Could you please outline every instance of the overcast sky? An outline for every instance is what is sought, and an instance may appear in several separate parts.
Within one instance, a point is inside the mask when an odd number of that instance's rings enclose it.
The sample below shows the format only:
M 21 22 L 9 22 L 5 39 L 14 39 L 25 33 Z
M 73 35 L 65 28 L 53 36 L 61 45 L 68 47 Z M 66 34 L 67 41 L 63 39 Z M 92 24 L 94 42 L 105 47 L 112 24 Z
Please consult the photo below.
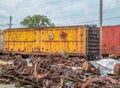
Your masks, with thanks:
M 23 27 L 19 24 L 22 19 L 29 15 L 30 16 L 38 14 L 49 16 L 47 17 L 58 26 L 62 25 L 75 25 L 92 24 L 97 24 L 98 26 L 99 21 L 97 21 L 99 19 L 99 0 L 0 0 L 0 25 L 7 25 L 5 24 L 9 23 L 9 17 L 10 15 L 13 16 L 13 27 Z M 105 25 L 116 25 L 120 24 L 120 0 L 103 0 L 104 2 L 104 13 L 103 15 L 104 19 L 109 18 L 119 17 L 118 18 L 109 20 L 106 20 L 102 23 Z M 8 27 L 4 27 L 0 26 L 0 28 L 4 29 Z M 97 20 L 95 21 L 93 20 Z M 92 22 L 89 22 L 90 21 Z

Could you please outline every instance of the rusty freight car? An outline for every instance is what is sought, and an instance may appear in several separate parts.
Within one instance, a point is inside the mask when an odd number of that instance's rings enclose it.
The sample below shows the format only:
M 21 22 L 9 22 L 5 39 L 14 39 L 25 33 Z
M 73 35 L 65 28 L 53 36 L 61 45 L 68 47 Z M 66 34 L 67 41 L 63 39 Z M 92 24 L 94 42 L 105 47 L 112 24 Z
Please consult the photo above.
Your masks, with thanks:
M 8 29 L 4 31 L 4 53 L 26 53 L 24 54 L 35 53 L 42 55 L 44 55 L 53 53 L 57 55 L 58 54 L 65 54 L 75 56 L 85 56 L 83 57 L 90 56 L 95 56 L 99 55 L 99 28 L 96 27 L 96 26 L 91 26 L 86 25 L 81 26 L 70 26 L 56 27 L 38 28 L 22 28 L 12 29 Z
M 102 43 L 102 52 L 103 56 L 110 56 L 108 55 L 116 56 L 120 56 L 120 25 L 118 26 L 104 26 L 103 28 Z

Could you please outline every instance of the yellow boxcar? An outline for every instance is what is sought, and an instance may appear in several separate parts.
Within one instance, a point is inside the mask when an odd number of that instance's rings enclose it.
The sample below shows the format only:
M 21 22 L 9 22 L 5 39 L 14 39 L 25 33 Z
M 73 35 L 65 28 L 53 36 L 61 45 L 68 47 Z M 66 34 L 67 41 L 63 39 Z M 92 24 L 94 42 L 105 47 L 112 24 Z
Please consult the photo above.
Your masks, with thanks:
M 66 54 L 75 55 L 84 56 L 93 55 L 98 55 L 99 53 L 99 30 L 97 27 L 93 26 L 68 26 L 64 27 L 54 27 L 40 28 L 32 29 L 27 28 L 9 29 L 4 31 L 4 51 L 7 52 L 18 52 L 29 53 L 34 52 L 48 54 L 54 53 L 59 54 Z

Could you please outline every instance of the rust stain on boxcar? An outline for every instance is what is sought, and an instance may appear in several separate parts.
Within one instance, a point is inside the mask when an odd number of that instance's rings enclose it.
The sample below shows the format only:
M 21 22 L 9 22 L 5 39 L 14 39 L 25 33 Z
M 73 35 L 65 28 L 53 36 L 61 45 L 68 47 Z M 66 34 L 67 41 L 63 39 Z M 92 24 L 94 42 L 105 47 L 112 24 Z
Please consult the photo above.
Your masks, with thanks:
M 60 35 L 60 36 L 64 41 L 66 39 L 67 35 L 68 34 L 62 31 Z

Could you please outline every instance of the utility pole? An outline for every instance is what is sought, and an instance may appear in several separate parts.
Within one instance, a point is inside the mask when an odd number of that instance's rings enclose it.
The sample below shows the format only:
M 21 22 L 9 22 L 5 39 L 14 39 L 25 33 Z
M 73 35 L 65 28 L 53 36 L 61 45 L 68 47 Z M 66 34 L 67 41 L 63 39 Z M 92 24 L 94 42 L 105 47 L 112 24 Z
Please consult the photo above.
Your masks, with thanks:
M 9 24 L 9 29 L 11 29 L 12 23 L 12 16 L 10 16 L 10 20 L 8 26 Z M 8 41 L 8 50 L 9 52 L 9 45 L 10 45 Z M 9 36 L 9 31 L 8 33 L 9 37 L 8 35 L 8 39 L 9 41 L 10 34 Z
M 12 23 L 12 16 L 10 16 L 10 18 L 9 29 L 11 29 Z
M 103 18 L 103 0 L 100 0 L 100 20 L 99 18 L 100 22 L 99 21 L 100 24 L 100 56 L 102 56 L 102 30 Z

